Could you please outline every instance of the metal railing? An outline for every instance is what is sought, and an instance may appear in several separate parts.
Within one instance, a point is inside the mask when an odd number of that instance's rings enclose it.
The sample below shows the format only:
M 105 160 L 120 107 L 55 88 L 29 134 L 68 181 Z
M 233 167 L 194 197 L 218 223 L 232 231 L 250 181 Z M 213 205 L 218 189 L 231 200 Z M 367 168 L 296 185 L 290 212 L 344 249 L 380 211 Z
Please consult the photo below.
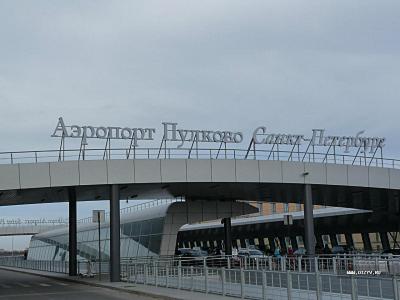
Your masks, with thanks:
M 278 271 L 284 272 L 288 271 L 308 273 L 316 272 L 339 275 L 352 274 L 377 275 L 383 277 L 400 276 L 400 257 L 373 255 L 339 255 L 337 256 L 327 256 L 309 257 L 305 256 L 291 257 L 284 256 L 280 257 L 267 256 L 263 257 L 216 256 L 200 257 L 176 257 L 172 256 L 166 257 L 151 257 L 121 258 L 121 266 L 136 265 L 146 265 L 156 267 L 174 267 L 178 266 L 187 267 L 201 267 L 255 270 Z M 47 271 L 60 270 L 65 270 L 61 265 L 66 262 L 56 261 L 34 260 L 24 260 L 22 255 L 12 257 L 0 257 L 0 265 L 3 265 Z M 96 265 L 100 262 L 94 260 L 90 261 L 78 261 L 83 271 L 89 268 L 90 263 Z M 102 261 L 102 266 L 108 265 L 109 261 Z M 103 267 L 102 270 L 108 273 L 108 267 Z M 97 269 L 95 266 L 91 269 Z
M 11 256 L 9 257 L 0 257 L 0 266 L 26 269 L 49 272 L 68 274 L 69 272 L 69 261 L 41 260 L 25 260 L 23 256 Z M 109 261 L 77 261 L 77 271 L 78 275 L 98 275 L 100 269 L 102 274 L 109 274 Z
M 139 204 L 127 207 L 120 209 L 120 214 L 124 214 L 142 210 L 145 209 L 155 207 L 162 205 L 169 204 L 177 202 L 183 202 L 186 200 L 182 197 L 178 197 L 180 198 L 174 198 L 158 199 Z M 92 217 L 85 217 L 87 218 L 80 219 L 76 222 L 81 223 L 91 223 L 92 221 Z M 110 212 L 106 212 L 105 215 L 105 220 L 109 220 L 110 216 Z
M 277 149 L 255 149 L 250 151 L 246 149 L 197 148 L 199 149 L 187 148 L 150 148 L 107 148 L 107 155 L 104 155 L 106 149 L 102 148 L 84 149 L 80 149 L 52 150 L 28 151 L 4 152 L 0 152 L 0 164 L 30 163 L 87 160 L 131 159 L 248 159 L 289 161 L 310 162 L 342 164 L 395 168 L 400 168 L 400 160 L 380 157 L 373 155 L 359 152 L 355 155 L 320 152 L 292 151 Z
M 224 255 L 220 256 L 192 257 L 167 256 L 153 257 L 122 258 L 122 263 L 127 264 L 144 264 L 156 266 L 168 266 L 172 267 L 179 266 L 198 266 L 234 268 L 249 270 L 289 271 L 330 273 L 339 275 L 351 272 L 363 274 L 386 276 L 400 275 L 400 256 L 377 255 L 357 254 L 342 254 L 338 255 L 323 255 L 311 257 L 309 256 L 283 256 L 279 257 L 269 256 L 256 257 L 234 256 L 228 256 Z
M 399 279 L 391 274 L 389 265 L 395 262 L 400 263 L 400 257 L 388 257 L 373 255 L 342 255 L 329 257 L 272 257 L 242 258 L 238 261 L 232 256 L 208 257 L 196 259 L 169 257 L 145 257 L 133 259 L 124 259 L 121 263 L 121 276 L 123 281 L 138 284 L 143 284 L 180 289 L 252 299 L 392 299 L 399 300 Z M 68 273 L 68 261 L 33 261 L 25 260 L 21 257 L 6 257 L 0 259 L 0 265 L 5 266 L 61 273 Z M 78 273 L 83 276 L 98 275 L 99 262 L 78 261 Z M 388 267 L 386 276 L 382 273 L 365 273 L 381 267 L 384 263 Z M 102 273 L 107 274 L 109 270 L 109 262 L 104 260 L 101 264 Z M 350 274 L 343 273 L 346 269 Z M 375 260 L 377 264 L 370 264 Z
M 223 268 L 212 268 L 205 266 L 157 266 L 143 263 L 128 265 L 126 271 L 126 281 L 132 283 L 180 289 L 241 298 L 258 299 L 384 299 L 399 299 L 399 280 L 395 278 L 340 275 L 315 272 L 310 273 L 294 271 L 282 271 L 254 270 Z
M 60 273 L 68 273 L 69 267 L 67 261 L 59 261 L 37 260 L 25 260 L 23 256 L 16 256 L 12 257 L 0 257 L 0 266 L 28 269 L 42 271 Z

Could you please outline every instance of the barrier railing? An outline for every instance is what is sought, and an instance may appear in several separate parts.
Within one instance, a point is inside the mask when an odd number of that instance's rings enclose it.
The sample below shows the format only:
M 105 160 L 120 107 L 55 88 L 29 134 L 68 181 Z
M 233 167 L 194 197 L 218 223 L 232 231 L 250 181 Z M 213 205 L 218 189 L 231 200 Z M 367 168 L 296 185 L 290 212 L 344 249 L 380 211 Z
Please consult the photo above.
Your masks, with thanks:
M 122 258 L 122 264 L 142 264 L 174 267 L 178 265 L 185 266 L 198 266 L 234 268 L 249 270 L 288 271 L 309 272 L 313 272 L 317 271 L 323 273 L 342 274 L 353 273 L 385 276 L 400 275 L 400 257 L 398 256 L 353 254 L 355 255 L 344 254 L 339 255 L 324 255 L 312 257 L 304 256 L 283 256 L 279 257 L 267 256 L 250 257 L 240 256 L 226 256 L 186 257 L 171 256 L 157 257 Z
M 144 264 L 127 265 L 127 282 L 138 284 L 150 285 L 223 295 L 241 298 L 260 299 L 386 299 L 399 299 L 399 280 L 395 278 L 340 275 L 321 273 L 317 271 L 308 273 L 292 271 L 247 270 L 243 269 L 215 268 L 204 266 L 163 266 Z
M 104 148 L 78 149 L 54 150 L 28 151 L 4 152 L 0 152 L 0 164 L 30 163 L 87 160 L 131 159 L 246 159 L 269 160 L 291 161 L 312 162 L 342 164 L 371 166 L 393 168 L 400 168 L 400 160 L 375 156 L 375 154 L 357 153 L 356 155 L 319 152 L 291 151 L 274 149 L 255 149 L 250 151 L 247 149 L 197 148 L 199 149 L 187 148 L 108 148 L 106 152 Z
M 124 259 L 121 263 L 121 274 L 122 280 L 137 284 L 143 284 L 231 296 L 243 298 L 260 299 L 390 299 L 399 300 L 399 279 L 395 276 L 386 276 L 382 273 L 371 273 L 365 272 L 384 263 L 388 266 L 394 262 L 399 263 L 399 257 L 362 256 L 354 255 L 346 257 L 339 256 L 331 257 L 301 257 L 295 258 L 279 257 L 242 258 L 238 265 L 233 265 L 233 257 L 228 256 L 212 257 L 207 257 L 195 260 L 179 259 L 171 257 Z M 25 260 L 21 257 L 6 257 L 0 259 L 0 265 L 5 266 L 61 273 L 68 273 L 68 261 L 33 261 Z M 98 275 L 99 262 L 80 262 L 78 264 L 78 273 L 83 276 Z M 105 261 L 101 263 L 102 274 L 109 272 L 109 262 Z M 341 273 L 345 270 L 351 270 L 350 274 Z M 377 260 L 378 264 L 370 265 L 373 260 Z M 296 259 L 299 264 L 295 265 Z
M 69 273 L 69 266 L 67 261 L 59 261 L 37 260 L 25 260 L 23 256 L 19 256 L 17 257 L 4 257 L 0 258 L 0 266 L 12 267 L 19 268 L 35 270 L 42 271 L 60 273 Z
M 189 258 L 190 257 L 153 257 L 121 258 L 121 265 L 138 265 L 145 264 L 150 266 L 165 267 L 174 267 L 178 266 L 187 267 L 197 267 L 222 268 L 252 270 L 284 271 L 311 272 L 316 272 L 339 275 L 350 274 L 378 275 L 382 277 L 400 276 L 400 257 L 396 256 L 394 257 L 374 255 L 339 255 L 337 256 L 323 256 L 309 257 L 305 256 L 291 257 L 284 256 L 280 257 L 267 256 L 263 257 L 221 256 L 213 256 Z M 67 269 L 63 265 L 66 261 L 24 260 L 22 256 L 15 256 L 13 257 L 0 257 L 0 265 L 10 266 L 48 271 L 62 272 Z M 99 262 L 94 260 L 90 261 L 78 261 L 81 273 L 85 273 L 88 269 L 95 273 L 97 272 Z M 102 272 L 108 272 L 108 261 L 102 261 Z
M 178 202 L 183 202 L 186 200 L 182 197 L 178 197 L 180 198 L 158 199 L 139 204 L 127 207 L 120 209 L 120 214 L 124 214 L 142 210 L 145 209 L 160 206 L 158 205 L 163 205 Z M 91 223 L 92 221 L 92 217 L 87 217 L 76 221 L 79 223 Z M 110 216 L 110 212 L 106 212 L 105 215 L 105 220 L 109 220 Z

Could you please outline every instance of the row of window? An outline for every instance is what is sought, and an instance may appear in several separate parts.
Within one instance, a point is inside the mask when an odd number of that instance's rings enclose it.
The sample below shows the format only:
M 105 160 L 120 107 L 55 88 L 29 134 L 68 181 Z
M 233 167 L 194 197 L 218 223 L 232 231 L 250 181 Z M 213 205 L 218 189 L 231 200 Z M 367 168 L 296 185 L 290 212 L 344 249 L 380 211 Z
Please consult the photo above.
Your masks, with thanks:
M 121 257 L 149 256 L 158 255 L 160 251 L 162 236 L 164 218 L 158 218 L 137 222 L 133 222 L 121 224 Z M 68 234 L 63 234 L 46 238 L 40 237 L 33 237 L 31 240 L 28 255 L 28 259 L 41 260 L 59 260 L 64 261 L 68 256 L 66 254 L 68 247 Z M 91 229 L 77 232 L 77 240 L 78 254 L 81 258 L 88 259 L 98 259 L 98 252 L 99 245 L 98 241 L 99 235 L 97 229 Z M 104 259 L 108 259 L 109 255 L 109 227 L 102 227 L 100 234 L 100 250 Z
M 275 247 L 295 248 L 290 237 L 285 237 L 284 241 L 285 245 L 281 245 L 281 240 L 276 237 L 271 239 L 265 238 L 244 239 L 244 240 L 237 239 L 232 241 L 233 247 L 240 248 L 248 247 L 250 245 L 256 245 L 258 246 L 263 245 L 263 247 L 271 249 Z M 218 240 L 209 240 L 207 241 L 183 241 L 178 243 L 178 247 L 186 247 L 191 248 L 195 247 L 214 248 L 220 247 L 223 241 Z M 331 235 L 321 235 L 324 246 L 326 243 L 331 249 L 334 244 L 343 245 L 347 244 L 346 238 L 344 234 L 337 234 L 333 236 L 336 238 L 336 242 L 331 240 Z M 383 247 L 380 236 L 380 233 L 374 232 L 376 233 L 369 233 L 370 245 L 373 251 L 379 251 L 383 249 Z M 400 248 L 400 232 L 389 232 L 387 234 L 390 248 Z M 364 250 L 364 244 L 361 233 L 353 233 L 351 236 L 354 247 L 357 250 Z M 297 248 L 304 247 L 303 236 L 296 236 Z M 270 243 L 272 239 L 273 244 Z

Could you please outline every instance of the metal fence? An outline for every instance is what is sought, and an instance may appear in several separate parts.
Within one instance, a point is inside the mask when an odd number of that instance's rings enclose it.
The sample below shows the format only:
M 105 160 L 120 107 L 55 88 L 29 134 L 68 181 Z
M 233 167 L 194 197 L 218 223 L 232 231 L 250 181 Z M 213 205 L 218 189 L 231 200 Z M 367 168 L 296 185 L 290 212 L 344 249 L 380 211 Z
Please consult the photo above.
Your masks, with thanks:
M 69 267 L 67 261 L 61 261 L 29 260 L 25 260 L 23 256 L 16 256 L 12 257 L 0 257 L 0 266 L 13 267 L 27 269 L 42 271 L 60 273 L 69 273 Z
M 209 257 L 198 259 L 179 259 L 172 257 L 125 259 L 121 262 L 121 274 L 122 280 L 133 283 L 189 290 L 252 299 L 392 299 L 399 300 L 399 280 L 390 269 L 399 267 L 400 261 L 398 257 L 388 257 L 354 255 L 345 257 L 307 257 L 289 258 L 285 257 L 247 258 L 238 259 L 230 256 Z M 24 260 L 23 256 L 17 257 L 4 257 L 0 259 L 0 265 L 13 267 L 68 274 L 68 261 L 40 261 Z M 78 274 L 86 277 L 102 274 L 109 274 L 109 261 L 98 262 L 78 261 Z M 381 267 L 381 272 L 373 272 Z
M 33 260 L 25 260 L 23 256 L 14 256 L 10 257 L 0 257 L 0 266 L 12 267 L 17 268 L 27 269 L 40 271 L 69 274 L 69 262 L 65 261 Z M 82 275 L 86 276 L 91 275 L 98 275 L 101 270 L 101 274 L 108 274 L 110 269 L 109 268 L 109 261 L 102 261 L 101 263 L 98 261 L 77 261 L 77 269 L 78 275 Z
M 342 254 L 340 255 L 324 255 L 312 257 L 306 256 L 288 256 L 276 257 L 270 256 L 256 257 L 234 256 L 184 257 L 171 256 L 159 257 L 150 257 L 122 258 L 122 264 L 146 264 L 152 266 L 166 267 L 187 266 L 199 266 L 203 267 L 236 269 L 277 271 L 316 272 L 327 273 L 341 275 L 354 272 L 358 274 L 388 276 L 400 275 L 400 256 L 352 254 Z
M 357 152 L 355 155 L 324 152 L 294 150 L 290 151 L 276 148 L 270 149 L 230 149 L 223 147 L 217 148 L 122 148 L 72 149 L 32 151 L 0 152 L 0 164 L 31 163 L 82 160 L 98 160 L 121 159 L 246 159 L 269 160 L 312 162 L 357 165 L 396 168 L 400 168 L 400 160 L 397 159 L 385 158 L 381 155 L 370 154 Z
M 309 273 L 305 272 L 287 271 L 250 270 L 240 269 L 214 268 L 194 266 L 177 266 L 173 267 L 144 264 L 127 265 L 125 280 L 130 283 L 141 284 L 195 291 L 213 294 L 217 294 L 250 299 L 394 299 L 399 300 L 399 283 L 397 278 L 357 276 L 326 274 L 318 272 Z

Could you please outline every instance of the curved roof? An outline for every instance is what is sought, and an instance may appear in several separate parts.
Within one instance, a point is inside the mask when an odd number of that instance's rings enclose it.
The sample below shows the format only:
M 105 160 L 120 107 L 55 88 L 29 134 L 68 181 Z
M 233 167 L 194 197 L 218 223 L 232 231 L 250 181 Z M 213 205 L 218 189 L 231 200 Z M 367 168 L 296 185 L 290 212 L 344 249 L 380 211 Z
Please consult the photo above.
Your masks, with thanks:
M 182 196 L 186 198 L 209 199 L 216 197 L 220 199 L 234 199 L 253 200 L 263 198 L 267 194 L 266 190 L 278 185 L 299 185 L 307 183 L 315 186 L 384 189 L 400 190 L 400 169 L 340 164 L 258 160 L 218 159 L 161 159 L 129 160 L 116 160 L 70 161 L 38 163 L 28 163 L 9 165 L 0 165 L 0 205 L 9 205 L 33 203 L 64 202 L 68 200 L 66 188 L 73 186 L 77 188 L 78 200 L 100 200 L 109 198 L 109 184 L 119 184 L 125 188 L 121 192 L 121 198 L 149 199 L 156 198 Z

